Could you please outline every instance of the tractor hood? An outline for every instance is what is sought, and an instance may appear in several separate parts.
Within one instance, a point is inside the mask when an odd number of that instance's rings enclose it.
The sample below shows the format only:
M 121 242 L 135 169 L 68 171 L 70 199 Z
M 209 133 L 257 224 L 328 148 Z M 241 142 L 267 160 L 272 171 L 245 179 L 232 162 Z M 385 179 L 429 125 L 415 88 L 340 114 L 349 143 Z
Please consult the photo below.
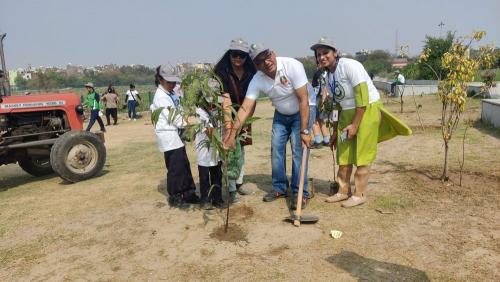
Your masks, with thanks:
M 46 110 L 66 108 L 67 109 L 73 109 L 81 103 L 79 96 L 70 92 L 65 93 L 51 93 L 35 94 L 25 95 L 1 96 L 2 100 L 0 103 L 0 113 L 19 112 L 23 112 L 37 110 Z

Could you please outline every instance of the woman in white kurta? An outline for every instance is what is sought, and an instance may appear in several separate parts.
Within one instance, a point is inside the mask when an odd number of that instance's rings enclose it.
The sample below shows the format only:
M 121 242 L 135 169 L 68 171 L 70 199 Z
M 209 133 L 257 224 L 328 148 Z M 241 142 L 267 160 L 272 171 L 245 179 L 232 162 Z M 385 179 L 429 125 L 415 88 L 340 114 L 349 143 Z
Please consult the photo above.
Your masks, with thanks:
M 337 159 L 339 166 L 339 192 L 328 198 L 326 202 L 335 202 L 344 201 L 341 206 L 346 207 L 356 206 L 366 202 L 366 188 L 368 183 L 370 166 L 376 157 L 378 142 L 389 139 L 397 135 L 410 135 L 412 131 L 401 123 L 399 128 L 406 129 L 399 131 L 385 131 L 386 128 L 393 129 L 389 126 L 381 126 L 381 113 L 383 109 L 379 94 L 372 81 L 362 64 L 355 60 L 346 58 L 339 58 L 337 49 L 329 38 L 321 38 L 319 42 L 311 47 L 315 54 L 317 62 L 328 72 L 327 82 L 336 102 L 340 105 L 340 114 L 337 129 L 331 139 L 333 144 L 337 146 Z M 355 180 L 356 190 L 352 193 L 350 185 L 350 179 L 353 169 L 356 165 Z

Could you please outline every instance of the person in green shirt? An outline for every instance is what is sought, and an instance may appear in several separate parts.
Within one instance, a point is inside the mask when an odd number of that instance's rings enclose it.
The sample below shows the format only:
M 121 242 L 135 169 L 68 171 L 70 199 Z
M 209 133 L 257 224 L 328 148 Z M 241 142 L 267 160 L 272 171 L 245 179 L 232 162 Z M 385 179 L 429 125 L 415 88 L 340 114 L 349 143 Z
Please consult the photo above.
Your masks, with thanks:
M 90 118 L 86 131 L 90 131 L 96 120 L 99 124 L 101 132 L 106 132 L 103 121 L 99 115 L 100 110 L 99 97 L 100 99 L 99 94 L 96 93 L 94 87 L 93 83 L 89 82 L 90 83 L 85 84 L 85 87 L 88 92 L 85 103 L 85 105 L 89 108 L 90 112 Z

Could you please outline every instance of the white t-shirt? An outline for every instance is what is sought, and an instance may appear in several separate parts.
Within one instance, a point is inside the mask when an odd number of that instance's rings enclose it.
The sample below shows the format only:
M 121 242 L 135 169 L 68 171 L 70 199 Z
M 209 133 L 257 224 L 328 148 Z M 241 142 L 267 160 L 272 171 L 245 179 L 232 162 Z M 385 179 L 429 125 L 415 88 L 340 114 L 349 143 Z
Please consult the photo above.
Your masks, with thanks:
M 259 71 L 255 74 L 250 83 L 245 98 L 255 100 L 259 97 L 260 91 L 268 95 L 277 111 L 282 114 L 287 115 L 296 114 L 299 110 L 299 102 L 295 90 L 305 85 L 308 81 L 303 65 L 296 59 L 284 57 L 277 57 L 277 66 L 276 75 L 274 79 Z
M 178 134 L 178 128 L 181 128 L 185 125 L 182 117 L 180 113 L 173 119 L 172 123 L 168 123 L 168 116 L 170 111 L 175 109 L 176 107 L 171 97 L 169 97 L 169 94 L 160 84 L 154 95 L 153 102 L 150 107 L 152 112 L 161 107 L 164 108 L 160 115 L 155 130 L 155 131 L 160 152 L 165 152 L 183 147 L 184 145 Z M 182 111 L 182 107 L 178 106 L 178 110 Z
M 208 147 L 205 141 L 208 140 L 208 136 L 206 134 L 206 128 L 202 131 L 196 133 L 195 138 L 195 146 L 196 150 L 197 162 L 199 166 L 208 167 L 217 165 L 220 159 L 217 151 L 214 152 L 213 147 Z M 200 108 L 196 108 L 196 113 L 201 123 L 204 124 L 204 127 L 214 127 L 214 125 L 210 123 L 209 114 L 204 110 Z
M 129 90 L 126 92 L 127 98 L 128 96 L 127 101 L 129 101 L 134 100 L 135 97 L 135 100 L 138 100 L 138 99 L 137 95 L 139 94 L 137 90 Z
M 405 83 L 405 79 L 403 75 L 402 74 L 398 74 L 397 79 L 398 82 L 402 84 L 403 84 Z
M 328 73 L 328 88 L 333 90 L 336 101 L 338 101 L 343 109 L 354 109 L 355 107 L 354 87 L 363 82 L 367 82 L 369 97 L 369 104 L 377 101 L 381 98 L 378 92 L 368 74 L 361 63 L 355 60 L 347 58 L 340 58 L 338 65 L 333 75 L 332 73 Z

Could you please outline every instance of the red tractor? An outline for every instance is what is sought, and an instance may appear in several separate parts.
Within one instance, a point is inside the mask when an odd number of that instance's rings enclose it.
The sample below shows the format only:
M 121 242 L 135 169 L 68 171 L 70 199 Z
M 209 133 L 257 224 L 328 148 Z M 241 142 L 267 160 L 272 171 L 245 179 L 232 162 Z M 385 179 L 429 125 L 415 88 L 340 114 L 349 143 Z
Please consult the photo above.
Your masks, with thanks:
M 104 165 L 106 157 L 106 151 L 102 137 L 90 132 L 82 131 L 84 110 L 79 96 L 73 93 L 44 93 L 28 95 L 10 95 L 10 86 L 6 69 L 3 48 L 3 40 L 7 34 L 0 34 L 0 57 L 1 61 L 0 82 L 0 165 L 16 163 L 25 171 L 35 176 L 42 176 L 56 172 L 60 177 L 69 182 L 75 182 L 91 178 L 101 171 Z

